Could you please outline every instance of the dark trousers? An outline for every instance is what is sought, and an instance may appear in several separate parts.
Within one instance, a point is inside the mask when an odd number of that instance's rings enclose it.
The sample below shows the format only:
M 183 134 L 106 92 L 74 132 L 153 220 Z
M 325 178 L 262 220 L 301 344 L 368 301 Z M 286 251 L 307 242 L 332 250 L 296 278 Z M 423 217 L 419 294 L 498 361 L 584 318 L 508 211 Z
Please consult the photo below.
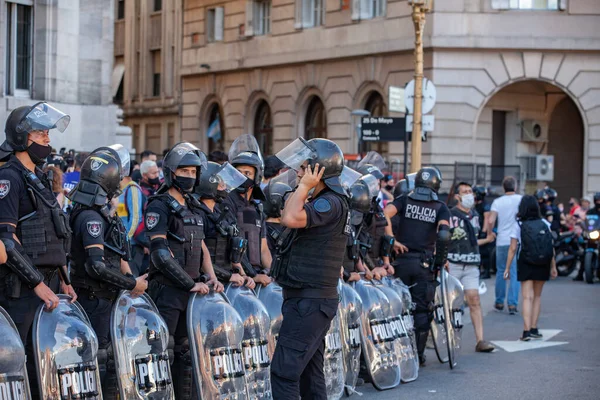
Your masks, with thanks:
M 111 313 L 114 301 L 106 298 L 99 298 L 93 295 L 89 290 L 85 289 L 76 288 L 76 292 L 78 296 L 77 300 L 85 311 L 98 338 L 99 345 L 99 349 L 104 349 L 108 348 L 111 342 L 110 329 Z
M 271 367 L 271 381 L 273 398 L 279 400 L 298 400 L 298 398 L 314 400 L 327 400 L 325 380 L 323 371 L 324 357 L 324 339 L 338 308 L 338 299 L 287 298 L 282 305 L 283 320 Z
M 423 268 L 419 257 L 410 255 L 408 256 L 401 256 L 394 261 L 395 276 L 401 279 L 410 289 L 412 300 L 416 305 L 414 313 L 414 319 L 417 342 L 418 353 L 422 356 L 433 316 L 432 303 L 435 296 L 435 289 L 437 285 L 434 279 L 434 275 L 429 268 Z
M 190 293 L 181 289 L 161 284 L 155 281 L 150 281 L 148 292 L 166 323 L 169 331 L 169 335 L 174 336 L 176 346 L 186 341 L 188 337 L 187 330 L 187 318 L 186 314 Z

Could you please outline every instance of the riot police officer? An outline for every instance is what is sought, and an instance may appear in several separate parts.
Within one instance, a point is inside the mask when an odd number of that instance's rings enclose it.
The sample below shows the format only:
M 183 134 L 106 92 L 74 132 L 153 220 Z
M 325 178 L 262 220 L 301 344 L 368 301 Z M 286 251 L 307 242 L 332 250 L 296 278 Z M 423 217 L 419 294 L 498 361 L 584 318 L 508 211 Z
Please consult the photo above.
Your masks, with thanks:
M 74 205 L 70 215 L 70 225 L 74 235 L 71 250 L 72 281 L 78 295 L 79 302 L 85 311 L 98 338 L 99 346 L 97 357 L 104 397 L 106 399 L 117 399 L 117 393 L 115 364 L 112 355 L 110 328 L 110 319 L 112 308 L 120 290 L 130 290 L 134 295 L 143 293 L 147 287 L 146 275 L 136 278 L 131 273 L 128 263 L 130 255 L 130 246 L 125 228 L 121 219 L 117 216 L 110 213 L 110 201 L 120 194 L 120 182 L 129 173 L 130 165 L 128 152 L 120 144 L 94 150 L 82 165 L 80 182 L 67 195 Z
M 274 398 L 283 400 L 303 398 L 326 399 L 326 389 L 323 370 L 324 339 L 338 308 L 338 295 L 337 288 L 349 231 L 349 214 L 346 191 L 339 180 L 344 166 L 343 153 L 337 144 L 326 139 L 313 139 L 309 141 L 298 139 L 278 154 L 278 158 L 291 168 L 298 170 L 298 175 L 301 179 L 296 190 L 286 201 L 280 222 L 288 229 L 282 234 L 287 236 L 277 253 L 272 271 L 272 275 L 283 289 L 284 301 L 282 308 L 283 319 L 271 368 L 271 380 Z
M 210 255 L 204 243 L 204 231 L 202 214 L 198 211 L 199 203 L 191 195 L 195 186 L 199 183 L 201 172 L 207 166 L 205 157 L 196 146 L 185 142 L 177 144 L 168 152 L 163 161 L 164 183 L 155 196 L 151 197 L 145 212 L 145 225 L 151 244 L 150 250 L 149 293 L 167 324 L 170 336 L 170 348 L 173 348 L 174 357 L 173 368 L 174 386 L 177 399 L 190 399 L 198 397 L 193 384 L 193 374 L 187 330 L 186 312 L 190 292 L 208 293 L 209 285 L 213 285 L 216 291 L 222 291 L 223 287 L 214 274 L 210 260 Z M 206 283 L 200 282 L 204 279 L 201 269 L 209 275 Z
M 438 168 L 426 167 L 418 171 L 415 180 L 415 189 L 407 196 L 400 196 L 386 206 L 385 213 L 389 218 L 399 215 L 399 224 L 398 229 L 395 233 L 395 248 L 399 253 L 394 264 L 395 270 L 395 276 L 401 278 L 406 285 L 411 286 L 411 294 L 416 306 L 414 319 L 417 338 L 417 349 L 421 365 L 425 362 L 424 351 L 432 317 L 431 304 L 434 298 L 435 290 L 434 275 L 431 269 L 433 255 L 438 232 L 448 231 L 450 214 L 446 205 L 438 200 L 437 193 L 440 187 L 442 178 Z
M 555 202 L 558 195 L 557 191 L 549 187 L 546 188 L 547 198 L 547 204 L 552 210 L 553 216 L 551 226 L 551 230 L 558 233 L 560 232 L 563 224 L 562 219 L 562 214 Z M 595 199 L 593 203 L 596 203 Z
M 6 140 L 0 147 L 0 161 L 7 161 L 0 169 L 0 238 L 5 245 L 8 261 L 0 266 L 0 304 L 13 319 L 29 355 L 29 359 L 33 360 L 30 329 L 41 299 L 50 311 L 58 306 L 56 271 L 61 275 L 62 291 L 76 298 L 67 273 L 66 266 L 70 235 L 67 220 L 51 189 L 51 184 L 40 168 L 51 151 L 49 131 L 56 128 L 62 133 L 69 125 L 70 117 L 46 103 L 41 102 L 31 106 L 18 107 L 9 114 L 5 126 Z M 37 380 L 32 378 L 32 394 L 37 398 Z M 35 364 L 31 361 L 28 365 L 31 377 L 35 376 Z
M 277 243 L 285 227 L 281 223 L 281 213 L 285 204 L 285 200 L 293 191 L 297 185 L 297 176 L 295 170 L 289 170 L 271 179 L 263 188 L 265 199 L 263 202 L 263 207 L 266 218 L 267 234 L 267 241 L 268 247 L 273 257 L 275 256 L 276 252 Z
M 268 285 L 272 281 L 268 274 L 271 267 L 272 258 L 266 239 L 266 229 L 265 218 L 261 202 L 265 198 L 260 186 L 264 170 L 264 162 L 256 139 L 250 135 L 242 135 L 235 140 L 229 151 L 229 163 L 246 176 L 246 181 L 232 192 L 224 200 L 220 207 L 227 207 L 236 217 L 241 236 L 248 240 L 247 249 L 242 262 L 245 273 L 253 278 L 255 282 L 264 286 Z
M 254 279 L 246 276 L 241 265 L 241 260 L 247 246 L 247 240 L 239 236 L 236 218 L 230 211 L 228 207 L 219 208 L 216 204 L 221 204 L 231 191 L 246 181 L 246 177 L 226 162 L 221 164 L 209 160 L 206 170 L 202 172 L 199 184 L 194 191 L 201 203 L 199 208 L 203 213 L 203 221 L 205 237 L 204 241 L 210 255 L 215 273 L 220 282 L 225 283 L 230 282 L 237 286 L 245 285 L 251 289 L 255 287 Z
M 345 282 L 357 281 L 360 279 L 359 272 L 365 273 L 365 277 L 370 280 L 373 276 L 370 270 L 366 267 L 362 261 L 365 255 L 361 252 L 367 247 L 361 246 L 360 239 L 363 227 L 363 222 L 364 216 L 370 212 L 372 199 L 367 185 L 363 180 L 358 180 L 350 186 L 349 194 L 350 223 L 349 228 L 350 234 L 348 235 L 347 246 L 343 261 L 343 278 Z

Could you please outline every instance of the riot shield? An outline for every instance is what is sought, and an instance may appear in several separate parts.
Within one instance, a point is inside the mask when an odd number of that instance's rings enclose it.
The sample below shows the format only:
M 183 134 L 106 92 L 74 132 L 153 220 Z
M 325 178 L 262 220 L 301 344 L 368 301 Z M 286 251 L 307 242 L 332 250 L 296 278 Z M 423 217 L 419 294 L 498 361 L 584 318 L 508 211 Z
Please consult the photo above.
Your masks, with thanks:
M 397 356 L 394 345 L 394 334 L 387 318 L 390 313 L 390 303 L 386 295 L 369 281 L 363 279 L 354 283 L 354 288 L 360 296 L 363 303 L 363 311 L 361 317 L 361 336 L 362 348 L 367 369 L 374 387 L 379 390 L 384 390 L 396 387 L 401 381 L 400 361 Z
M 387 285 L 395 290 L 401 297 L 403 305 L 403 311 L 402 318 L 404 326 L 410 339 L 415 359 L 418 361 L 418 354 L 416 344 L 416 336 L 414 326 L 414 318 L 413 313 L 416 307 L 415 303 L 413 302 L 409 287 L 404 284 L 399 278 L 391 279 L 385 277 L 382 281 Z
M 403 320 L 404 310 L 404 305 L 400 294 L 386 282 L 381 282 L 378 286 L 375 280 L 376 285 L 384 292 L 390 301 L 391 313 L 389 317 L 390 325 L 396 337 L 395 342 L 396 353 L 400 361 L 401 378 L 402 382 L 409 382 L 413 381 L 418 377 L 419 365 L 418 359 L 415 355 L 413 349 L 412 344 Z M 383 278 L 389 280 L 389 278 Z
M 386 163 L 384 159 L 378 152 L 374 151 L 369 151 L 361 161 L 359 162 L 358 167 L 359 168 L 366 164 L 370 164 L 376 166 L 383 173 L 387 168 Z
M 361 326 L 362 302 L 357 292 L 349 285 L 345 283 L 341 283 L 340 288 L 341 299 L 340 322 L 342 337 L 342 345 L 344 364 L 346 393 L 349 397 L 354 391 L 360 370 L 361 346 Z
M 111 317 L 111 334 L 119 388 L 121 399 L 132 399 L 171 400 L 175 399 L 168 353 L 169 332 L 165 322 L 150 297 L 146 294 L 133 298 L 129 291 L 122 291 L 114 305 Z
M 81 399 L 102 400 L 102 392 L 97 361 L 98 339 L 83 308 L 77 302 L 69 303 L 71 297 L 64 295 L 58 295 L 60 299 L 58 307 L 50 312 L 45 309 L 45 305 L 40 305 L 34 318 L 32 334 L 41 397 L 45 400 L 62 400 Z
M 344 392 L 345 383 L 344 364 L 342 346 L 342 336 L 340 320 L 341 308 L 341 303 L 338 307 L 338 311 L 331 322 L 329 329 L 325 337 L 324 372 L 326 387 L 327 400 L 338 400 L 343 396 Z
M 274 354 L 275 348 L 283 318 L 282 312 L 283 298 L 282 287 L 273 282 L 266 286 L 258 285 L 255 289 L 258 297 L 265 307 L 270 317 L 270 330 L 272 339 L 269 343 L 269 354 Z
M 433 313 L 433 319 L 431 323 L 431 334 L 436 354 L 440 363 L 444 363 L 448 362 L 448 349 L 447 336 L 444 307 L 442 297 L 441 287 L 439 284 L 436 288 L 434 300 Z
M 25 349 L 15 325 L 8 313 L 0 306 L 0 400 L 31 400 L 29 384 L 25 362 L 26 362 Z
M 270 376 L 270 366 L 273 353 L 269 353 L 269 343 L 273 341 L 270 328 L 270 319 L 267 310 L 251 289 L 244 286 L 235 286 L 229 283 L 225 292 L 228 299 L 240 316 L 243 324 L 242 352 L 246 376 L 249 399 L 272 399 Z
M 442 283 L 441 287 L 445 305 L 444 309 L 447 330 L 448 356 L 450 369 L 457 365 L 457 358 L 460 352 L 462 335 L 462 317 L 464 313 L 464 290 L 462 285 L 459 280 L 443 269 L 442 272 Z
M 192 294 L 189 299 L 187 313 L 188 333 L 194 370 L 194 378 L 202 400 L 247 399 L 247 392 L 244 363 L 242 352 L 242 341 L 244 330 L 241 318 L 237 312 L 227 301 L 223 294 L 212 291 L 206 295 Z

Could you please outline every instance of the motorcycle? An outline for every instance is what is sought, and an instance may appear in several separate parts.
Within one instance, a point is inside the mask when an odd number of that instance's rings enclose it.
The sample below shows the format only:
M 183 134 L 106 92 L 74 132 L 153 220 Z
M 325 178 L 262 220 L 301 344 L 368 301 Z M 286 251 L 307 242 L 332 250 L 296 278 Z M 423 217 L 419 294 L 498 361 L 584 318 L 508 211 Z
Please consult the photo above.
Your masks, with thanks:
M 594 280 L 594 272 L 598 273 L 598 257 L 600 246 L 600 220 L 597 215 L 588 215 L 586 220 L 585 227 L 583 234 L 585 245 L 585 252 L 582 266 L 584 270 L 584 279 L 588 284 L 592 284 Z
M 569 276 L 577 267 L 578 263 L 581 263 L 584 253 L 584 249 L 583 245 L 584 241 L 582 237 L 578 237 L 572 232 L 564 232 L 556 235 L 554 244 L 556 264 L 558 272 L 558 276 Z

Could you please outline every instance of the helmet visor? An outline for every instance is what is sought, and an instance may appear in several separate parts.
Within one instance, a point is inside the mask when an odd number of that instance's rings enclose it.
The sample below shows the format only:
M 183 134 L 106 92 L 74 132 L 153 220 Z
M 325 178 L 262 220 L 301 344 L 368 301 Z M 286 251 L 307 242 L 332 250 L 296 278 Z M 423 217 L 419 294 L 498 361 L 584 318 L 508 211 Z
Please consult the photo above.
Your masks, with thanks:
M 207 159 L 203 152 L 199 150 L 196 146 L 188 142 L 181 142 L 174 146 L 167 154 L 163 162 L 163 167 L 166 167 L 174 172 L 177 168 L 185 166 L 197 166 L 204 170 L 207 168 Z
M 257 154 L 263 164 L 264 164 L 264 160 L 259 146 L 257 141 L 255 137 L 249 134 L 244 134 L 235 139 L 231 146 L 228 154 L 228 158 L 230 162 L 242 153 L 247 152 L 253 153 Z
M 246 176 L 240 172 L 229 163 L 225 162 L 222 166 L 220 170 L 213 176 L 210 177 L 217 179 L 219 184 L 219 190 L 223 190 L 228 193 L 235 189 L 241 185 L 246 181 Z
M 349 190 L 354 183 L 360 178 L 361 178 L 361 174 L 358 172 L 346 166 L 345 165 L 340 176 L 340 180 L 342 187 L 343 187 L 347 190 Z
M 376 197 L 379 193 L 379 181 L 373 175 L 369 174 L 361 177 L 360 180 L 361 180 L 367 185 L 369 193 L 369 197 L 371 198 Z
M 308 144 L 304 138 L 298 138 L 276 154 L 276 157 L 282 162 L 290 168 L 298 172 L 300 168 L 305 161 L 313 159 L 317 157 L 316 153 Z
M 123 145 L 119 144 L 115 144 L 107 147 L 116 152 L 119 158 L 122 167 L 121 178 L 122 179 L 125 177 L 130 175 L 130 153 L 125 149 Z
M 58 129 L 61 133 L 66 129 L 70 122 L 70 116 L 65 114 L 61 111 L 44 102 L 37 103 L 19 124 L 18 123 L 17 130 L 19 132 L 27 132 L 43 130 Z
M 410 191 L 414 190 L 415 186 L 415 181 L 417 173 L 413 173 L 406 175 L 406 179 L 408 186 L 408 190 Z
M 381 155 L 375 151 L 369 151 L 363 159 L 359 162 L 358 166 L 359 168 L 366 164 L 370 164 L 376 166 L 381 171 L 383 171 L 387 169 L 385 161 Z
M 298 186 L 299 180 L 296 171 L 292 169 L 284 172 L 272 178 L 269 182 L 270 184 L 281 183 L 290 186 L 293 190 Z

